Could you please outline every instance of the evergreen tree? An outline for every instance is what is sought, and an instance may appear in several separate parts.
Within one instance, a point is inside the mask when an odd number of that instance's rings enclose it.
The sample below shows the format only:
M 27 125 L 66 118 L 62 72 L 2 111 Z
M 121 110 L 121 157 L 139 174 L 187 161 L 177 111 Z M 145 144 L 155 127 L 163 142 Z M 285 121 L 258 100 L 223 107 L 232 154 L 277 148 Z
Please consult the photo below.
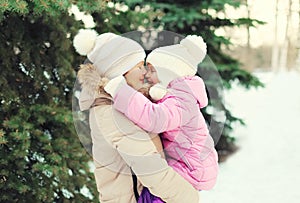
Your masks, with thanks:
M 0 80 L 0 121 L 0 154 L 1 158 L 0 165 L 0 202 L 88 202 L 97 201 L 97 193 L 93 175 L 88 164 L 91 160 L 90 155 L 85 151 L 80 142 L 75 131 L 72 118 L 71 103 L 72 89 L 75 79 L 75 68 L 83 58 L 74 58 L 75 53 L 72 46 L 72 38 L 83 24 L 75 20 L 73 15 L 69 14 L 68 10 L 72 3 L 76 3 L 79 7 L 88 11 L 103 9 L 103 4 L 99 1 L 89 0 L 75 1 L 59 0 L 55 1 L 37 0 L 0 0 L 0 25 L 1 29 L 0 38 L 0 65 L 1 69 Z

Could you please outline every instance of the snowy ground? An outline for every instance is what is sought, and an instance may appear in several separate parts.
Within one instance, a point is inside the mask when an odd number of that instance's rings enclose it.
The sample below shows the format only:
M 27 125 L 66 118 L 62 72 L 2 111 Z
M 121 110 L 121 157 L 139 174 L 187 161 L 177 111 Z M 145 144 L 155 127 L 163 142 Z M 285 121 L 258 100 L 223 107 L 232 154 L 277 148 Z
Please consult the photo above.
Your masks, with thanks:
M 281 72 L 279 73 L 254 73 L 266 84 L 266 88 L 262 89 L 246 91 L 245 89 L 236 87 L 231 91 L 225 94 L 228 108 L 232 110 L 233 115 L 243 118 L 248 125 L 245 127 L 237 126 L 234 133 L 237 139 L 240 150 L 226 160 L 226 162 L 220 165 L 220 175 L 216 186 L 213 190 L 201 192 L 203 203 L 280 203 L 284 202 L 291 203 L 300 202 L 300 94 L 300 74 L 295 72 Z

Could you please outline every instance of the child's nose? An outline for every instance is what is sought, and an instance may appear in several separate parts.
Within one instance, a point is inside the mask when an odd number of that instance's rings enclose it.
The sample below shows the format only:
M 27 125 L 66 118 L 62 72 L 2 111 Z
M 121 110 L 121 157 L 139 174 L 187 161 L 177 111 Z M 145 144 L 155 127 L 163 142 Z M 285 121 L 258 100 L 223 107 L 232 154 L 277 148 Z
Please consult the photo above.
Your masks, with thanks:
M 151 76 L 151 71 L 147 70 L 149 71 L 146 71 L 145 78 L 150 78 Z

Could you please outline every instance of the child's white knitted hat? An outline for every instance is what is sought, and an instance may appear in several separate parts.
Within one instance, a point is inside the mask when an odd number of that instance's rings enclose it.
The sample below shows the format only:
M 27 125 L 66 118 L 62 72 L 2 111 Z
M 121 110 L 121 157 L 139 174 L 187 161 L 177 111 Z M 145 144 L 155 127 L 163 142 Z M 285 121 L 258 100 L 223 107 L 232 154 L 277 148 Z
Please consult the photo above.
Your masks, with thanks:
M 171 81 L 178 77 L 187 76 L 192 76 L 196 74 L 198 66 L 206 56 L 207 48 L 206 44 L 201 36 L 190 35 L 185 38 L 181 40 L 179 44 L 168 46 L 161 47 L 157 48 L 150 53 L 147 58 L 147 62 L 152 64 L 155 68 L 157 72 L 161 85 L 166 87 Z

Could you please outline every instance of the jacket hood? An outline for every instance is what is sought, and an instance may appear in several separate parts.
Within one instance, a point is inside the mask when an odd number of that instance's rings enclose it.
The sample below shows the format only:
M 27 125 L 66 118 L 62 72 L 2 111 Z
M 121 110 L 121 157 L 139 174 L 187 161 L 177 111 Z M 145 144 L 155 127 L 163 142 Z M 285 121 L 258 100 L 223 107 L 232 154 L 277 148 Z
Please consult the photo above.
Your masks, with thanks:
M 203 81 L 200 77 L 196 76 L 186 76 L 184 77 L 178 78 L 174 80 L 170 83 L 168 87 L 172 87 L 172 89 L 187 93 L 191 95 L 196 99 L 198 104 L 200 108 L 203 108 L 207 106 L 208 104 L 208 99 L 206 91 L 204 82 Z

